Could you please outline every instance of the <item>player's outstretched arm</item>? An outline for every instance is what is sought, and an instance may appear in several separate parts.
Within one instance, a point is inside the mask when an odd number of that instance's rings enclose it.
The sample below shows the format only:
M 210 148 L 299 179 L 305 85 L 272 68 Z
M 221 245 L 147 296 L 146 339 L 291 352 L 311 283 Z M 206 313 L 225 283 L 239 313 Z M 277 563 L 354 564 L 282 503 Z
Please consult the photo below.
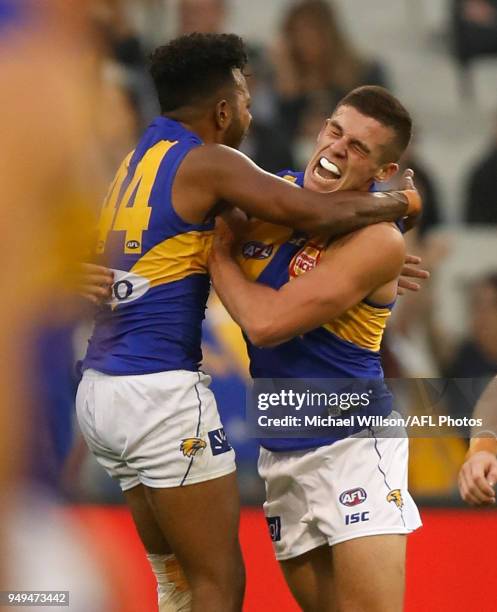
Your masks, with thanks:
M 341 235 L 381 221 L 394 221 L 420 207 L 419 197 L 414 191 L 378 193 L 352 192 L 338 192 L 323 194 L 301 189 L 262 170 L 241 153 L 221 145 L 206 145 L 192 150 L 182 163 L 176 175 L 173 200 L 177 212 L 188 221 L 192 210 L 197 209 L 199 214 L 207 215 L 206 198 L 210 199 L 210 207 L 221 200 L 237 206 L 252 217 L 313 233 L 325 232 L 331 236 Z
M 459 490 L 463 500 L 472 505 L 488 505 L 496 502 L 495 486 L 497 482 L 497 376 L 490 383 L 480 398 L 475 408 L 473 416 L 476 420 L 482 419 L 482 427 L 476 427 L 472 429 L 469 449 L 464 463 L 459 474 Z
M 222 235 L 217 237 L 211 256 L 210 273 L 217 293 L 234 320 L 238 323 L 256 346 L 274 346 L 313 329 L 334 319 L 359 302 L 377 288 L 397 278 L 403 266 L 405 254 L 404 240 L 397 230 L 388 224 L 380 224 L 354 233 L 335 242 L 315 269 L 292 280 L 278 290 L 248 280 L 230 253 L 229 238 L 226 242 Z

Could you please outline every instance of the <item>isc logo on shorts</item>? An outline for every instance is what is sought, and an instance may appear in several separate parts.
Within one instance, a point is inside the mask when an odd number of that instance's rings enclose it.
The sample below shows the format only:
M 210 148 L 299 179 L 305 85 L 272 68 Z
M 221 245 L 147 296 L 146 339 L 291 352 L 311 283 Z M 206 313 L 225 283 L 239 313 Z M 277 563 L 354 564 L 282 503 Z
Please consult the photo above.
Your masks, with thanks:
M 342 493 L 339 498 L 339 502 L 348 507 L 352 507 L 364 502 L 367 498 L 366 491 L 362 488 L 358 487 L 353 489 L 347 490 Z
M 212 453 L 214 456 L 230 451 L 232 448 L 228 441 L 224 428 L 219 428 L 219 429 L 208 432 Z
M 345 524 L 347 525 L 354 524 L 360 522 L 369 521 L 370 517 L 369 518 L 370 511 L 365 511 L 367 512 L 359 512 L 351 514 L 345 516 Z
M 281 519 L 278 515 L 274 517 L 266 517 L 271 539 L 274 542 L 281 540 Z

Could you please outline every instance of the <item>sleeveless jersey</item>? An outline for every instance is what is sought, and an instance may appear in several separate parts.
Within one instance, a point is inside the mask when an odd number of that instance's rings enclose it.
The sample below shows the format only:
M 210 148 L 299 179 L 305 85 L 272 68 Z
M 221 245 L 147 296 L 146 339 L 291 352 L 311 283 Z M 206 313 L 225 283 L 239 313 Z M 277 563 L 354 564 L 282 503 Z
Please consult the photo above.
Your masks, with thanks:
M 30 17 L 30 7 L 25 0 L 0 0 L 0 30 L 3 34 L 8 29 L 20 30 L 26 25 Z
M 141 374 L 181 369 L 193 371 L 198 369 L 201 359 L 201 330 L 210 284 L 207 268 L 207 260 L 214 228 L 213 220 L 197 226 L 187 223 L 175 212 L 172 201 L 172 187 L 178 167 L 189 151 L 203 143 L 199 138 L 176 121 L 159 116 L 152 123 L 142 137 L 135 151 L 129 154 L 118 171 L 103 207 L 98 229 L 97 253 L 101 262 L 114 270 L 113 296 L 109 305 L 99 310 L 83 367 L 114 375 Z
M 382 335 L 393 304 L 380 305 L 364 300 L 334 320 L 300 336 L 272 348 L 257 348 L 246 339 L 250 363 L 250 371 L 253 378 L 290 379 L 342 379 L 354 378 L 367 380 L 368 387 L 373 387 L 373 400 L 369 406 L 356 413 L 351 409 L 344 416 L 355 414 L 378 416 L 386 416 L 392 411 L 392 397 L 383 380 L 383 373 L 379 351 Z M 262 222 L 255 222 L 241 248 L 238 260 L 247 277 L 253 280 L 278 289 L 294 278 L 313 269 L 326 249 L 328 240 L 314 239 L 290 229 Z M 265 438 L 260 440 L 261 445 L 273 451 L 290 451 L 326 445 L 360 431 L 362 427 L 337 427 L 330 428 L 330 436 L 325 438 Z M 286 172 L 279 175 L 303 188 L 303 173 Z

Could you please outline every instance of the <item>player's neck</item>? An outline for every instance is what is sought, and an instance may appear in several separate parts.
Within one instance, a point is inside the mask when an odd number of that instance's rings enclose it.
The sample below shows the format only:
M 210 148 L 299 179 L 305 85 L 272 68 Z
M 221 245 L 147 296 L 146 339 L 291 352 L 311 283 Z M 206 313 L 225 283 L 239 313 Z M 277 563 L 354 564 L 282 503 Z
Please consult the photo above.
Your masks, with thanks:
M 174 112 L 164 113 L 163 116 L 169 119 L 175 120 L 188 130 L 196 134 L 204 143 L 209 144 L 218 142 L 216 130 L 212 126 L 210 121 L 208 121 L 203 117 L 199 117 L 197 118 L 190 115 Z

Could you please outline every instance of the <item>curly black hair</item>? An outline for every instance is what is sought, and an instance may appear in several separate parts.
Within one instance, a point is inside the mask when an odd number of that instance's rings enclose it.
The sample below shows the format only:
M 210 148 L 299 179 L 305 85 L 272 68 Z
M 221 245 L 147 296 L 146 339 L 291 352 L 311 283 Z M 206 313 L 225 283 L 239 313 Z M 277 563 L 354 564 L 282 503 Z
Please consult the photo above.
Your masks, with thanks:
M 161 111 L 165 113 L 201 102 L 215 94 L 220 88 L 233 81 L 232 69 L 243 70 L 247 62 L 247 52 L 243 41 L 239 36 L 232 34 L 210 34 L 194 33 L 174 39 L 167 44 L 156 49 L 150 57 L 151 64 L 150 71 L 158 95 Z

